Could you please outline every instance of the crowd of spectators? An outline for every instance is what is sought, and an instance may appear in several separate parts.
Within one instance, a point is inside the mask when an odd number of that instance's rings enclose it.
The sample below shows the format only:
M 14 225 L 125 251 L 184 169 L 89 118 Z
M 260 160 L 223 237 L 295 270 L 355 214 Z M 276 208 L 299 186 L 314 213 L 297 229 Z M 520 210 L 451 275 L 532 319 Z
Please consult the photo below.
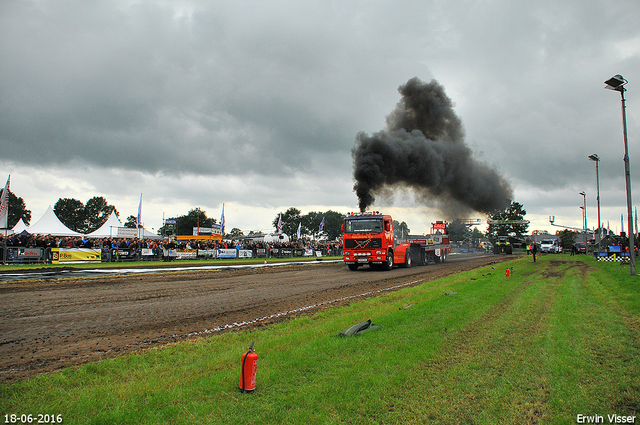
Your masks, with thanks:
M 78 248 L 101 249 L 103 254 L 103 261 L 113 261 L 126 258 L 135 259 L 141 259 L 143 251 L 147 253 L 147 259 L 163 259 L 169 250 L 181 251 L 230 249 L 245 250 L 251 250 L 253 257 L 301 255 L 300 253 L 306 251 L 320 252 L 324 256 L 341 255 L 341 248 L 338 242 L 322 242 L 303 240 L 292 242 L 259 242 L 244 240 L 178 240 L 166 238 L 161 240 L 152 239 L 122 238 L 109 237 L 103 238 L 88 238 L 84 236 L 60 237 L 49 235 L 34 235 L 26 234 L 14 234 L 6 236 L 6 245 L 9 249 L 20 248 L 42 248 L 46 250 L 53 248 Z M 0 234 L 0 251 L 5 245 L 5 235 Z

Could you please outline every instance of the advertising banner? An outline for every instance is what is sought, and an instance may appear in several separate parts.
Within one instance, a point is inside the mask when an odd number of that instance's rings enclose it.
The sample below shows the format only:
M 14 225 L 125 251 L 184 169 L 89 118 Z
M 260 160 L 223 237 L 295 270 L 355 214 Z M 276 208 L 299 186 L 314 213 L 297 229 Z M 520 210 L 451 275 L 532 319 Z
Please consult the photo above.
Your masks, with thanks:
M 197 250 L 193 249 L 178 249 L 177 251 L 176 249 L 177 255 L 177 259 L 196 259 L 197 257 Z
M 101 262 L 101 249 L 75 248 L 51 248 L 52 256 L 52 264 L 76 263 L 89 262 Z
M 199 249 L 198 252 L 198 257 L 212 258 L 216 258 L 216 255 L 217 253 L 215 249 Z
M 44 249 L 42 248 L 19 248 L 18 251 L 18 258 L 23 259 L 29 259 L 40 260 L 44 259 Z
M 239 250 L 238 253 L 238 258 L 252 258 L 252 254 L 253 254 L 251 250 Z
M 236 250 L 234 249 L 218 249 L 217 252 L 217 258 L 236 258 Z

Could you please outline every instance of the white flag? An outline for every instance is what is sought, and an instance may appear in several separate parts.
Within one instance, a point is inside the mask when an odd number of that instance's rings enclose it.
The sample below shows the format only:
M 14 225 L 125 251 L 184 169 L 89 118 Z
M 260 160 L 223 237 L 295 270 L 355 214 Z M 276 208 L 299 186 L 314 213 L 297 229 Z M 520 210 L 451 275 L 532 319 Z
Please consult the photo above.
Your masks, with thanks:
M 142 224 L 142 194 L 141 192 L 140 198 L 138 212 L 137 217 L 137 221 L 136 226 L 139 228 Z
M 10 178 L 10 174 L 0 198 L 0 228 L 8 228 L 8 216 L 9 196 Z
M 300 239 L 301 237 L 301 222 L 300 222 L 298 227 L 297 230 L 297 238 Z
M 224 204 L 223 202 L 222 211 L 220 222 L 221 230 L 222 234 L 224 234 L 225 230 L 225 221 L 224 208 Z
M 282 234 L 282 225 L 281 214 L 280 214 L 277 226 L 278 234 Z

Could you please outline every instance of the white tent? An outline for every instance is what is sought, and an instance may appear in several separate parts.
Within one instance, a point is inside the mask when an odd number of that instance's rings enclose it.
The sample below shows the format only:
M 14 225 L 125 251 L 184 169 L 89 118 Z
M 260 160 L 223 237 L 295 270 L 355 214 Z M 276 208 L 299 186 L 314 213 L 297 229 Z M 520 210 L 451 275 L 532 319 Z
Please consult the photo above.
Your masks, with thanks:
M 112 212 L 107 221 L 97 230 L 87 235 L 88 238 L 102 238 L 109 237 L 120 238 L 124 237 L 129 238 L 138 237 L 146 239 L 161 239 L 161 237 L 140 227 L 140 229 L 124 227 L 114 212 Z
M 149 231 L 144 228 L 140 228 L 140 234 L 142 238 L 147 239 L 162 239 L 162 236 L 155 234 Z
M 91 233 L 86 236 L 92 238 L 118 237 L 118 228 L 123 227 L 114 210 L 112 212 L 107 221 L 98 229 Z
M 265 235 L 263 239 L 263 242 L 268 243 L 285 243 L 290 241 L 289 236 L 283 233 L 284 234 L 273 234 Z
M 23 219 L 20 219 L 18 223 L 12 229 L 15 234 L 18 234 L 27 229 L 27 227 Z
M 26 231 L 31 234 L 38 234 L 58 236 L 82 236 L 82 234 L 71 230 L 61 223 L 55 214 L 51 206 L 49 206 L 43 216 L 33 225 L 27 228 Z

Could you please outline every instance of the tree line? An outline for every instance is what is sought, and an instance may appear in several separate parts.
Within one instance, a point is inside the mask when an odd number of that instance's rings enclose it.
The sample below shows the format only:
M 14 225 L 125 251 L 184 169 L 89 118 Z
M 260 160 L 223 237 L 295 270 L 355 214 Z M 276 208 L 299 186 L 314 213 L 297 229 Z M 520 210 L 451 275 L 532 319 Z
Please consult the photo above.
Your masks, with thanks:
M 304 214 L 297 208 L 291 207 L 285 211 L 277 213 L 272 222 L 274 233 L 278 231 L 278 223 L 282 222 L 282 232 L 288 235 L 292 240 L 296 240 L 299 225 L 302 238 L 337 240 L 341 236 L 344 213 L 329 210 L 324 212 L 314 211 Z M 101 227 L 114 211 L 119 218 L 119 213 L 114 206 L 109 204 L 104 197 L 93 197 L 85 203 L 73 198 L 59 198 L 52 209 L 60 221 L 70 229 L 83 234 L 91 233 Z M 464 242 L 485 237 L 492 239 L 500 235 L 512 235 L 519 239 L 524 239 L 529 224 L 490 224 L 484 234 L 475 227 L 472 231 L 460 220 L 454 220 L 447 224 L 446 232 L 450 237 L 452 242 Z M 157 233 L 161 235 L 192 235 L 195 227 L 210 228 L 219 221 L 215 218 L 208 217 L 206 211 L 196 207 L 184 215 L 169 217 L 177 224 L 163 225 Z M 23 199 L 18 197 L 9 190 L 9 202 L 8 227 L 12 228 L 22 219 L 27 226 L 30 224 L 32 216 Z M 495 220 L 523 220 L 526 215 L 526 211 L 521 203 L 513 201 L 506 209 L 487 214 L 487 218 Z M 407 223 L 394 220 L 394 228 L 398 236 L 403 237 L 411 233 Z M 246 234 L 240 229 L 234 228 L 223 235 L 228 238 L 236 238 L 261 233 L 256 231 L 250 231 Z M 129 215 L 124 223 L 125 227 L 136 228 L 137 218 L 133 215 Z

